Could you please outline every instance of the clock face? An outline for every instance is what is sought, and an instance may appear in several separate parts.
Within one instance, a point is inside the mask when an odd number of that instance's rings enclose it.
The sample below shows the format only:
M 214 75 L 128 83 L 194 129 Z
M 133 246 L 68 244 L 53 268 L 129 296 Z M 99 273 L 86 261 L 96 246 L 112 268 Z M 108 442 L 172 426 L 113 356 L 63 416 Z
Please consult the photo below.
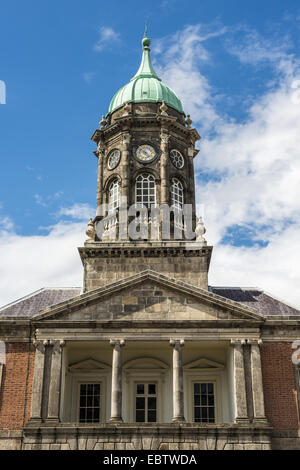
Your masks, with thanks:
M 139 161 L 144 162 L 150 162 L 155 159 L 156 155 L 157 155 L 155 150 L 151 145 L 147 144 L 143 144 L 138 147 L 136 151 L 136 157 Z
M 121 155 L 121 154 L 120 150 L 113 150 L 109 156 L 108 161 L 108 169 L 112 170 L 112 169 L 116 168 L 119 163 Z
M 184 165 L 184 159 L 182 155 L 178 150 L 174 149 L 170 151 L 170 157 L 171 161 L 176 168 L 178 169 L 182 169 Z

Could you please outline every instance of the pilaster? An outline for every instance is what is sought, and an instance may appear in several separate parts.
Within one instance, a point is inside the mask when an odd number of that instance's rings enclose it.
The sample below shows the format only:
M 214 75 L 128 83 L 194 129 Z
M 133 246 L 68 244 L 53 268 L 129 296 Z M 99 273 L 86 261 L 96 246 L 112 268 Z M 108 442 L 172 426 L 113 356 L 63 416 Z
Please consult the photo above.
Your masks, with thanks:
M 231 340 L 231 345 L 233 348 L 234 375 L 235 413 L 235 422 L 246 422 L 249 420 L 248 413 L 247 405 L 246 384 L 245 378 L 244 357 L 244 346 L 247 342 L 244 340 Z

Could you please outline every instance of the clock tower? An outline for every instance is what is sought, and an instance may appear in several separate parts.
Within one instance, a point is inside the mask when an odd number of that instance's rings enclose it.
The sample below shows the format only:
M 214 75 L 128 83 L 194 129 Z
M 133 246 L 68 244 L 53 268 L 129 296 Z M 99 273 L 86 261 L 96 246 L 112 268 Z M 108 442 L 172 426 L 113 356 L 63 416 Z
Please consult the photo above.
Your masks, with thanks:
M 150 38 L 144 37 L 142 41 L 143 50 L 140 67 L 132 79 L 115 94 L 111 101 L 108 113 L 101 118 L 100 129 L 95 130 L 91 138 L 98 147 L 94 153 L 98 161 L 96 218 L 90 220 L 87 231 L 88 239 L 79 250 L 84 267 L 84 290 L 88 291 L 109 283 L 150 269 L 207 289 L 209 284 L 207 278 L 212 248 L 208 246 L 203 236 L 205 230 L 201 219 L 196 218 L 195 203 L 194 159 L 198 153 L 194 145 L 201 137 L 193 127 L 190 117 L 185 115 L 181 102 L 174 92 L 162 82 L 155 72 L 150 59 Z

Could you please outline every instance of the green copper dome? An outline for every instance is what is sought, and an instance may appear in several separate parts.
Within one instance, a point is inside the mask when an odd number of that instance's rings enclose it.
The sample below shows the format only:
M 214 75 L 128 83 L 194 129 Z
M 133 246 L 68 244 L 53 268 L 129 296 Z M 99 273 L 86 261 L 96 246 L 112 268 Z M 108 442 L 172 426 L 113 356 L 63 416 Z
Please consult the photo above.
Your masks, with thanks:
M 165 101 L 166 104 L 180 112 L 183 112 L 183 110 L 181 102 L 174 92 L 170 88 L 166 86 L 156 74 L 153 68 L 150 57 L 150 38 L 144 37 L 142 41 L 143 49 L 143 54 L 141 63 L 139 69 L 136 74 L 129 83 L 122 87 L 114 96 L 111 101 L 109 108 L 109 113 L 111 113 L 122 106 L 127 102 L 160 102 Z

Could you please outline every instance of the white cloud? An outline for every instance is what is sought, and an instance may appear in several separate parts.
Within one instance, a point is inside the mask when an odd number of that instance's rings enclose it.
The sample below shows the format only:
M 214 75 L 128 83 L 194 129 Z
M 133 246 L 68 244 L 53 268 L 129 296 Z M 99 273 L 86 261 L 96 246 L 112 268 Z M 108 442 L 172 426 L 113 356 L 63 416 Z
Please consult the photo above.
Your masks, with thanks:
M 230 41 L 226 39 L 227 29 L 220 27 L 215 30 L 215 35 L 225 35 L 224 42 L 228 51 L 236 56 L 243 63 L 254 65 L 254 73 L 268 62 L 273 72 L 272 80 L 265 84 L 265 91 L 247 110 L 247 117 L 242 123 L 218 114 L 213 96 L 217 92 L 201 72 L 201 63 L 211 60 L 203 42 L 209 38 L 209 32 L 204 35 L 202 25 L 195 25 L 175 34 L 168 42 L 175 45 L 166 51 L 159 41 L 158 49 L 165 72 L 161 73 L 166 83 L 171 85 L 183 99 L 185 112 L 191 112 L 192 118 L 201 129 L 202 139 L 200 145 L 201 152 L 195 162 L 198 177 L 197 192 L 197 201 L 205 206 L 204 215 L 208 242 L 215 245 L 210 274 L 210 284 L 217 285 L 258 286 L 300 307 L 298 288 L 300 280 L 300 252 L 298 248 L 300 236 L 300 160 L 299 156 L 300 140 L 300 107 L 292 85 L 299 76 L 299 61 L 287 51 L 291 45 L 286 39 L 281 48 L 278 42 L 264 39 L 246 30 L 243 42 L 239 30 L 239 43 L 230 32 Z M 248 230 L 247 246 L 232 246 L 229 241 L 222 241 L 223 237 L 239 227 Z
M 76 247 L 82 246 L 85 239 L 84 234 L 86 223 L 71 222 L 67 223 L 59 222 L 50 228 L 48 235 L 21 236 L 8 228 L 0 233 L 0 255 L 1 259 L 0 272 L 0 306 L 19 298 L 43 287 L 78 286 L 82 285 L 83 268 Z
M 70 218 L 80 220 L 84 220 L 88 221 L 91 216 L 95 213 L 95 209 L 90 206 L 89 204 L 85 203 L 77 203 L 70 207 L 61 207 L 57 214 L 58 217 L 65 216 L 72 217 Z
M 120 34 L 116 32 L 113 28 L 109 27 L 104 27 L 104 26 L 99 28 L 99 38 L 98 40 L 94 46 L 94 50 L 98 52 L 102 52 L 105 48 L 110 46 L 112 42 L 118 42 L 120 38 Z
M 226 28 L 218 24 L 208 26 L 200 25 L 189 26 L 172 36 L 154 41 L 153 47 L 154 53 L 158 54 L 159 62 L 156 66 L 157 73 L 164 82 L 174 90 L 182 102 L 186 114 L 191 114 L 193 120 L 201 122 L 201 126 L 205 131 L 209 130 L 222 120 L 216 111 L 215 106 L 215 101 L 213 97 L 213 88 L 208 81 L 199 68 L 199 64 L 204 63 L 209 63 L 212 59 L 204 44 L 208 40 L 213 37 L 221 36 L 226 33 Z

